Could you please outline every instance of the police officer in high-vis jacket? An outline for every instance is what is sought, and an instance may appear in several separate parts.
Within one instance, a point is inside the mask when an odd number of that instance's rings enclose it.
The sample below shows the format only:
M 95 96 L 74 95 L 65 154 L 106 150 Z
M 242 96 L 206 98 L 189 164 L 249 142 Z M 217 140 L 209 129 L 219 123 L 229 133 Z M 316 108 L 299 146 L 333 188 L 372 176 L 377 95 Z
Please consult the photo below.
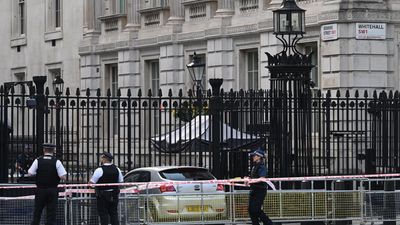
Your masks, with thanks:
M 47 215 L 47 220 L 46 225 L 54 225 L 56 222 L 56 214 L 58 198 L 58 191 L 57 187 L 60 182 L 60 179 L 65 180 L 67 173 L 65 169 L 60 160 L 59 160 L 53 155 L 55 150 L 56 145 L 49 143 L 43 143 L 43 151 L 44 155 L 34 160 L 27 173 L 31 176 L 36 175 L 36 185 L 37 187 L 35 197 L 35 205 L 33 219 L 31 225 L 39 225 L 40 223 L 41 215 L 44 208 L 46 205 Z
M 110 221 L 111 225 L 119 225 L 118 216 L 118 205 L 119 197 L 118 199 L 119 191 L 119 186 L 96 186 L 97 209 L 99 214 L 101 225 L 108 225 Z M 104 152 L 101 156 L 100 160 L 101 162 L 101 166 L 95 170 L 93 175 L 89 183 L 98 184 L 106 184 L 123 182 L 123 177 L 121 172 L 119 168 L 112 163 L 113 156 L 108 152 Z
M 259 221 L 262 221 L 263 225 L 272 225 L 272 222 L 262 209 L 262 205 L 263 205 L 267 190 L 267 182 L 258 182 L 256 183 L 250 183 L 250 187 L 249 202 L 248 208 L 251 220 L 253 225 L 259 225 Z M 250 179 L 265 178 L 267 175 L 267 171 L 266 167 L 264 163 L 265 153 L 262 148 L 259 148 L 250 154 L 252 158 L 253 165 L 250 174 Z

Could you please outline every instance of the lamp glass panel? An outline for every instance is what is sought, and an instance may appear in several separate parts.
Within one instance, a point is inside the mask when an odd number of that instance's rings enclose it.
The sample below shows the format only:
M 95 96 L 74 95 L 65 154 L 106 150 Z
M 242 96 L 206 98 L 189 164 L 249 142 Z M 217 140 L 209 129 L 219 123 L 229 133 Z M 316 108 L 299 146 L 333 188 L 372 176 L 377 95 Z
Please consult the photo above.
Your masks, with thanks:
M 295 13 L 292 13 L 291 19 L 292 31 L 298 32 L 301 31 L 301 17 L 299 12 Z
M 194 67 L 195 77 L 195 81 L 200 82 L 201 82 L 204 74 L 204 68 L 206 67 L 202 66 L 197 66 L 199 67 Z
M 195 71 L 194 73 L 195 67 L 188 67 L 188 70 L 193 81 L 194 79 L 195 81 Z
M 277 33 L 281 31 L 280 28 L 280 13 L 276 12 L 274 12 L 274 32 Z
M 289 14 L 283 13 L 281 14 L 280 15 L 280 32 L 286 32 L 290 31 L 290 27 L 289 20 L 288 21 Z

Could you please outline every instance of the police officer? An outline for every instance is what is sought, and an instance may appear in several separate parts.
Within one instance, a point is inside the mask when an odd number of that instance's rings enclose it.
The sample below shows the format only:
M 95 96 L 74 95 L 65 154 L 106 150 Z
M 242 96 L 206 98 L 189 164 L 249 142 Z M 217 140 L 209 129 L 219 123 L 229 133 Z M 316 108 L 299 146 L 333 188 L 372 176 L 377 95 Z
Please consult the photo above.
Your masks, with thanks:
M 117 211 L 119 198 L 118 199 L 119 191 L 119 186 L 97 186 L 96 189 L 97 206 L 98 212 L 100 219 L 101 225 L 108 225 L 110 220 L 112 225 L 117 225 L 119 224 Z M 101 166 L 95 170 L 93 175 L 89 183 L 98 184 L 103 184 L 116 183 L 123 182 L 123 177 L 121 172 L 119 168 L 112 163 L 113 157 L 110 153 L 104 152 L 101 156 L 100 160 L 101 162 Z
M 43 143 L 43 151 L 44 155 L 34 160 L 27 173 L 31 176 L 36 175 L 36 184 L 37 188 L 35 196 L 35 203 L 34 214 L 33 219 L 31 225 L 39 225 L 43 209 L 46 205 L 47 209 L 47 221 L 46 225 L 54 225 L 56 222 L 56 214 L 58 198 L 58 191 L 57 187 L 61 179 L 66 180 L 67 173 L 64 167 L 60 161 L 53 155 L 55 150 L 56 145 L 49 143 Z
M 22 153 L 18 155 L 16 160 L 15 167 L 17 171 L 20 178 L 24 178 L 25 174 L 29 173 L 27 172 L 32 162 L 30 155 L 31 147 L 30 145 L 26 144 L 25 146 L 24 144 L 24 149 Z
M 259 182 L 255 183 L 250 183 L 250 189 L 248 210 L 253 225 L 259 225 L 259 220 L 265 225 L 272 225 L 272 222 L 262 209 L 262 206 L 266 195 L 267 189 L 267 183 L 263 182 Z M 259 148 L 250 154 L 252 158 L 253 165 L 251 170 L 250 177 L 251 179 L 264 178 L 267 176 L 267 171 L 266 167 L 264 163 L 265 153 L 262 148 Z

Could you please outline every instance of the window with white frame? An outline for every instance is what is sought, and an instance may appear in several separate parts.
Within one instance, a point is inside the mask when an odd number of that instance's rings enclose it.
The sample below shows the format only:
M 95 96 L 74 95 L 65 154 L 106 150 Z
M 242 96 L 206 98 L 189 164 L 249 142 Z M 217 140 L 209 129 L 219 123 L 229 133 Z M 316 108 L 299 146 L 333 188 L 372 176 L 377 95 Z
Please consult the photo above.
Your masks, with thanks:
M 113 100 L 110 105 L 111 111 L 109 111 L 109 114 L 106 114 L 103 119 L 104 128 L 103 132 L 104 138 L 108 135 L 111 137 L 118 135 L 119 129 L 119 125 L 118 120 L 119 114 L 117 108 L 119 107 L 114 107 L 117 102 L 118 101 Z M 110 89 L 111 98 L 114 99 L 117 97 L 119 87 L 118 80 L 118 65 L 117 63 L 113 63 L 111 64 L 106 64 L 104 68 L 105 68 L 105 75 L 104 86 L 106 90 Z
M 26 29 L 26 7 L 25 0 L 18 0 L 18 7 L 17 22 L 18 26 L 17 31 L 18 29 L 18 34 L 21 35 L 25 34 L 26 32 L 25 27 Z
M 159 76 L 160 76 L 159 69 L 159 62 L 158 60 L 156 61 L 151 61 L 150 64 L 151 84 L 151 88 L 154 94 L 155 95 L 156 95 L 160 87 Z
M 319 76 L 318 53 L 318 43 L 316 42 L 311 42 L 307 43 L 304 43 L 299 45 L 299 48 L 302 53 L 308 55 L 312 53 L 312 57 L 311 57 L 313 68 L 311 69 L 311 73 L 310 77 L 314 84 L 315 89 L 316 88 L 320 87 L 320 80 Z
M 246 53 L 246 75 L 247 81 L 246 79 L 247 87 L 248 89 L 257 90 L 258 90 L 259 86 L 259 62 L 258 51 L 256 50 L 252 50 L 247 52 Z
M 62 27 L 62 4 L 63 0 L 47 0 L 47 8 L 46 23 L 47 31 L 53 31 Z
M 14 82 L 21 82 L 26 80 L 26 74 L 25 72 L 21 72 L 19 71 L 14 73 Z M 15 93 L 21 93 L 21 86 L 19 85 L 15 86 L 14 89 Z
M 103 0 L 103 10 L 104 8 L 103 14 L 104 16 L 111 15 L 120 14 L 124 14 L 126 9 L 126 1 L 124 0 Z
M 147 87 L 151 89 L 153 98 L 156 98 L 158 95 L 158 91 L 160 88 L 160 75 L 159 60 L 149 60 L 147 61 L 146 62 L 146 67 L 145 76 L 148 77 L 148 83 Z M 159 134 L 160 130 L 160 125 L 159 127 L 161 115 L 161 111 L 155 109 L 153 110 L 152 111 L 152 115 L 150 120 L 151 122 L 151 135 L 154 135 Z M 145 132 L 148 133 L 148 131 Z
M 55 2 L 55 27 L 57 28 L 61 27 L 61 1 L 63 0 L 54 0 Z
M 111 85 L 110 87 L 111 91 L 111 96 L 113 97 L 117 97 L 118 89 L 118 67 L 117 65 L 113 65 L 110 69 Z M 119 126 L 118 123 L 118 112 L 113 112 L 112 118 L 113 126 L 113 130 L 112 128 L 113 135 L 117 135 L 118 133 Z

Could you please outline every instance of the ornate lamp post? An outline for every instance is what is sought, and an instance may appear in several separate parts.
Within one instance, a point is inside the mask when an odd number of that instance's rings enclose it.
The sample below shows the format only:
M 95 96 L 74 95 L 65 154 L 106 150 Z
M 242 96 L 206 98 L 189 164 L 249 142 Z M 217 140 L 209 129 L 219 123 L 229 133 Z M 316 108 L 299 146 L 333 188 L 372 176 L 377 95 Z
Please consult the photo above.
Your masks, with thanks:
M 195 51 L 192 58 L 192 62 L 186 65 L 186 66 L 189 71 L 191 77 L 196 86 L 196 93 L 197 101 L 195 105 L 196 107 L 197 105 L 197 111 L 196 115 L 201 115 L 202 113 L 202 104 L 203 106 L 202 99 L 203 91 L 202 82 L 204 78 L 205 64 L 200 62 L 200 58 L 196 55 Z M 201 150 L 199 152 L 199 166 L 203 166 L 203 154 Z M 201 127 L 198 127 L 199 131 L 201 131 Z
M 52 83 L 53 85 L 53 89 L 56 95 L 58 95 L 62 94 L 64 86 L 64 82 L 60 75 L 57 75 L 54 79 Z
M 202 84 L 204 77 L 205 68 L 205 64 L 201 63 L 200 59 L 196 54 L 196 52 L 194 52 L 192 60 L 193 61 L 186 65 L 187 69 L 188 69 L 192 79 L 196 86 L 196 91 L 197 103 L 198 115 L 201 115 L 202 111 L 202 102 L 203 88 Z
M 272 167 L 276 166 L 277 176 L 286 176 L 312 174 L 312 151 L 310 134 L 311 124 L 311 113 L 309 109 L 311 103 L 310 98 L 310 88 L 312 84 L 310 77 L 310 73 L 313 66 L 311 62 L 311 55 L 306 55 L 301 53 L 296 49 L 296 45 L 305 33 L 305 10 L 299 8 L 294 0 L 283 0 L 281 7 L 273 11 L 274 35 L 283 43 L 283 50 L 275 55 L 267 53 L 268 59 L 268 68 L 271 74 L 271 90 L 273 102 L 271 114 L 271 134 L 269 150 L 271 154 L 269 154 L 269 171 L 274 171 Z
M 203 63 L 201 63 L 201 59 L 197 55 L 195 51 L 192 58 L 192 60 L 193 61 L 186 65 L 187 69 L 188 69 L 190 74 L 193 81 L 196 85 L 196 89 L 198 90 L 202 90 L 203 89 L 202 84 L 203 78 L 204 80 L 205 64 Z
M 54 79 L 52 83 L 53 85 L 53 89 L 56 96 L 56 151 L 57 149 L 56 153 L 57 155 L 61 160 L 62 156 L 61 139 L 61 119 L 60 115 L 61 111 L 60 101 L 61 99 L 61 95 L 63 91 L 64 86 L 64 82 L 60 75 L 57 75 Z

